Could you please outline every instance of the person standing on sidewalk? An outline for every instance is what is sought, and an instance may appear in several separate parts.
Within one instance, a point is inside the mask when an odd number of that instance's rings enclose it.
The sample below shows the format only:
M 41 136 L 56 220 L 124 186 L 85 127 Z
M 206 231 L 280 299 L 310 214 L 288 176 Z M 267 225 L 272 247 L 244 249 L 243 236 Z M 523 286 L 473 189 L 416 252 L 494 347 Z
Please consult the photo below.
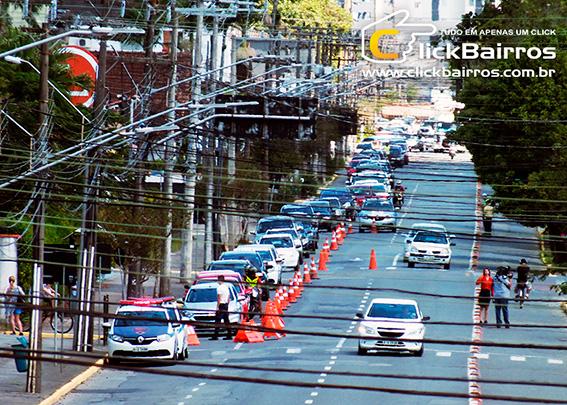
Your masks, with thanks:
M 529 294 L 531 289 L 529 281 L 530 269 L 525 258 L 520 259 L 520 264 L 517 268 L 517 277 L 515 291 L 515 296 L 516 300 L 520 299 L 520 308 L 523 308 L 523 302 L 529 298 Z
M 511 296 L 511 288 L 512 284 L 509 275 L 508 267 L 499 267 L 496 275 L 494 278 L 494 298 L 496 319 L 497 327 L 500 328 L 503 320 L 506 328 L 509 328 L 510 323 L 509 321 L 508 302 Z
M 480 285 L 480 290 L 478 298 L 478 302 L 480 307 L 480 323 L 487 323 L 488 319 L 488 310 L 491 298 L 494 294 L 494 282 L 491 276 L 489 268 L 485 267 L 483 270 L 483 274 L 476 280 L 476 285 Z
M 228 285 L 224 283 L 225 279 L 223 274 L 218 277 L 217 298 L 217 309 L 215 319 L 215 330 L 214 335 L 210 340 L 218 340 L 220 322 L 223 321 L 225 325 L 227 331 L 227 335 L 224 340 L 232 340 L 232 332 L 230 328 L 230 323 L 228 311 L 228 307 L 230 300 L 230 291 Z
M 483 208 L 482 212 L 483 216 L 483 223 L 484 231 L 487 235 L 492 233 L 492 223 L 494 212 L 494 206 L 493 206 L 491 201 L 487 201 Z
M 5 307 L 6 313 L 9 319 L 12 330 L 12 334 L 16 335 L 19 329 L 19 335 L 23 336 L 23 327 L 20 316 L 23 311 L 19 305 L 22 305 L 25 301 L 25 294 L 22 288 L 16 284 L 16 280 L 14 276 L 9 276 L 9 285 L 5 291 Z

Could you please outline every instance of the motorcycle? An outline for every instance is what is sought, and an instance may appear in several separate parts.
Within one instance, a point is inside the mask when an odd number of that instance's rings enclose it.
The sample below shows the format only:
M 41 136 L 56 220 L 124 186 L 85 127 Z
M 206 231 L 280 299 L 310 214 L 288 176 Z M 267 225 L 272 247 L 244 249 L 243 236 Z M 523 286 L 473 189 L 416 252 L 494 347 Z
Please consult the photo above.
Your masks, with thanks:
M 261 313 L 262 309 L 261 300 L 262 302 L 261 295 L 260 287 L 256 286 L 254 287 L 249 287 L 245 289 L 245 295 L 247 296 L 249 303 L 247 317 L 249 321 L 254 319 L 257 314 L 261 319 Z

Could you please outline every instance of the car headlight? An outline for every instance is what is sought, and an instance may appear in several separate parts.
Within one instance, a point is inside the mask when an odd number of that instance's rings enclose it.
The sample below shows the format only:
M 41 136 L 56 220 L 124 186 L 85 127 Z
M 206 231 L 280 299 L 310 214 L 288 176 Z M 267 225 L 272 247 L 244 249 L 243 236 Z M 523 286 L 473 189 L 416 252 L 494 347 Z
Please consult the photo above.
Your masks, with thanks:
M 410 252 L 413 253 L 417 253 L 418 251 L 419 250 L 415 247 L 413 245 L 410 249 Z
M 376 332 L 374 328 L 372 328 L 362 325 L 360 325 L 358 329 L 359 333 L 362 335 L 372 335 L 376 334 Z
M 162 334 L 157 337 L 157 341 L 159 342 L 163 342 L 168 340 L 172 338 L 174 336 L 167 334 Z
M 425 328 L 421 327 L 420 328 L 409 330 L 406 333 L 407 336 L 418 337 L 422 336 L 424 329 Z
M 121 336 L 113 334 L 111 334 L 110 336 L 109 334 L 109 339 L 110 339 L 116 342 L 124 342 L 124 338 Z
M 449 254 L 449 250 L 447 249 L 440 249 L 441 254 L 443 255 L 447 255 Z

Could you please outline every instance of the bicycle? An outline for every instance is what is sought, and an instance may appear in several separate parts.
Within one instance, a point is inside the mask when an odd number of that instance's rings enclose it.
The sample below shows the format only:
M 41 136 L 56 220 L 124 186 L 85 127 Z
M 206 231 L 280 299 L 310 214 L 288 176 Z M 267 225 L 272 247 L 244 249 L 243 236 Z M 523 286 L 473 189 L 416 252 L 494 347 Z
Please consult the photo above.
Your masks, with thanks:
M 69 309 L 70 305 L 70 302 L 66 300 L 61 304 L 56 307 L 53 304 L 53 302 L 47 303 L 42 298 L 43 304 L 41 305 L 42 309 L 42 318 L 40 324 L 42 327 L 45 320 L 49 318 L 49 323 L 52 330 L 58 333 L 68 333 L 73 327 L 74 321 Z M 31 328 L 31 316 L 32 308 L 26 307 L 20 317 L 24 331 L 25 332 L 29 332 Z

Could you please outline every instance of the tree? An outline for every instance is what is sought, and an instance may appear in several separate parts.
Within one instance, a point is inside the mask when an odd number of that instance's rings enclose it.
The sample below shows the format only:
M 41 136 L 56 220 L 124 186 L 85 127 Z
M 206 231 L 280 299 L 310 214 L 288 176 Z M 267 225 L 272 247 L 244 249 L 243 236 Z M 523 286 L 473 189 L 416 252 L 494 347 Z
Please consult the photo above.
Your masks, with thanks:
M 554 74 L 546 77 L 464 77 L 458 84 L 457 100 L 467 105 L 460 113 L 461 126 L 454 136 L 455 140 L 466 144 L 472 154 L 476 169 L 482 181 L 492 185 L 501 213 L 526 225 L 545 227 L 548 240 L 556 263 L 567 263 L 567 211 L 564 206 L 567 199 L 567 177 L 565 171 L 567 160 L 567 126 L 564 122 L 567 102 L 567 55 L 563 45 L 567 38 L 566 23 L 563 17 L 567 12 L 567 2 L 555 2 L 552 7 L 548 1 L 538 0 L 515 1 L 503 0 L 499 8 L 487 5 L 479 16 L 465 15 L 457 28 L 471 35 L 445 38 L 457 46 L 465 42 L 474 42 L 482 46 L 493 47 L 555 48 L 556 57 L 552 59 L 531 59 L 527 57 L 500 59 L 451 60 L 451 69 L 497 69 L 501 72 L 510 69 L 530 69 L 536 72 L 554 70 Z M 511 30 L 512 35 L 494 36 L 480 34 L 483 29 Z M 555 30 L 555 35 L 541 35 L 536 32 L 545 29 Z M 526 35 L 517 35 L 518 30 L 528 30 Z M 554 271 L 563 270 L 558 266 Z

